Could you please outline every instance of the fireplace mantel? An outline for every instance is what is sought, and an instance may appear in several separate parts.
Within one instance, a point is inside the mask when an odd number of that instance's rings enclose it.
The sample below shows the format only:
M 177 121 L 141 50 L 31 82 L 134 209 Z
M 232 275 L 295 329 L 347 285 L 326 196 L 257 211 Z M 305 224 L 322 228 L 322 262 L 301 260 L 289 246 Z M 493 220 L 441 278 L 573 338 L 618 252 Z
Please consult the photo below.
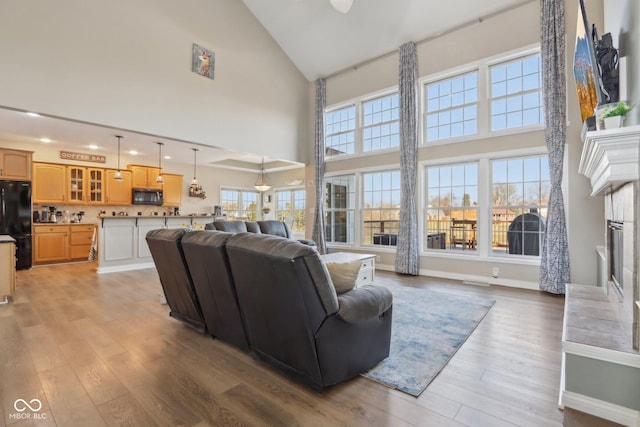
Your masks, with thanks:
M 613 187 L 630 181 L 639 180 L 640 126 L 632 126 L 616 129 L 586 132 L 585 139 L 578 172 L 590 179 L 592 187 L 592 196 L 601 194 Z

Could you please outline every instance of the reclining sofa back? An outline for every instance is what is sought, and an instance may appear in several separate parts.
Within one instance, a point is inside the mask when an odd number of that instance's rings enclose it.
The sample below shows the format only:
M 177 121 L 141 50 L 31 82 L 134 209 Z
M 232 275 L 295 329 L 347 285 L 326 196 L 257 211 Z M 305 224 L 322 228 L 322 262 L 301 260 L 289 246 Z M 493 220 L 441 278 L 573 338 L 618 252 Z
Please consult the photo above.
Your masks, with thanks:
M 237 296 L 230 269 L 226 249 L 226 244 L 231 234 L 217 231 L 188 233 L 181 241 L 186 260 L 202 310 L 207 329 L 211 335 L 245 350 L 249 347 L 238 305 Z
M 274 220 L 265 220 L 263 221 L 215 221 L 205 225 L 205 230 L 219 230 L 233 233 L 248 232 L 259 234 L 266 234 L 291 239 L 291 232 L 286 222 Z M 309 246 L 317 246 L 313 240 L 305 239 L 298 239 L 298 241 Z
M 206 328 L 198 299 L 191 276 L 188 270 L 181 244 L 181 241 L 186 231 L 182 229 L 160 229 L 147 232 L 146 238 L 170 310 L 170 316 L 180 320 L 199 331 L 204 332 Z
M 240 233 L 232 236 L 227 243 L 227 251 L 240 307 L 252 351 L 265 360 L 294 377 L 318 389 L 345 380 L 371 368 L 388 355 L 391 330 L 391 294 L 386 288 L 371 286 L 349 292 L 353 296 L 351 305 L 347 295 L 341 303 L 337 296 L 327 269 L 315 248 L 296 241 L 263 234 Z M 354 321 L 346 321 L 340 312 L 343 301 L 345 306 L 360 306 L 352 312 Z M 368 313 L 358 318 L 357 310 Z M 371 300 L 376 301 L 371 312 Z

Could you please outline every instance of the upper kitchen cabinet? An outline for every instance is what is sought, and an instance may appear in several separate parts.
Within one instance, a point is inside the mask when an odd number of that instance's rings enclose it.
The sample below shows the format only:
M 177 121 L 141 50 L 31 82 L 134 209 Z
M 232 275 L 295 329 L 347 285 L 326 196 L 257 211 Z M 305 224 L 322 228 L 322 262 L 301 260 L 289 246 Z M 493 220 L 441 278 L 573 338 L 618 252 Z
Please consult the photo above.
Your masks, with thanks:
M 0 149 L 0 179 L 9 180 L 32 180 L 32 152 L 19 150 L 5 149 Z
M 133 188 L 144 189 L 154 189 L 159 190 L 163 189 L 163 185 L 161 183 L 157 183 L 156 179 L 160 171 L 160 169 L 156 167 L 145 166 L 139 165 L 128 165 L 127 169 L 131 170 L 133 182 L 132 185 Z
M 32 191 L 33 197 L 33 203 L 65 203 L 68 201 L 66 197 L 66 180 L 67 168 L 65 164 L 43 163 L 33 162 L 33 187 Z
M 128 170 L 121 170 L 122 180 L 115 180 L 115 176 L 116 170 L 108 169 L 106 171 L 105 183 L 106 193 L 106 203 L 110 205 L 130 205 L 132 201 L 132 172 Z
M 182 202 L 182 189 L 183 177 L 182 175 L 168 174 L 164 173 L 163 176 L 164 181 L 163 194 L 163 206 L 177 207 L 181 206 Z
M 67 180 L 66 182 L 68 199 L 68 203 L 81 204 L 104 204 L 105 199 L 104 188 L 104 181 L 105 169 L 97 168 L 74 166 L 67 166 Z

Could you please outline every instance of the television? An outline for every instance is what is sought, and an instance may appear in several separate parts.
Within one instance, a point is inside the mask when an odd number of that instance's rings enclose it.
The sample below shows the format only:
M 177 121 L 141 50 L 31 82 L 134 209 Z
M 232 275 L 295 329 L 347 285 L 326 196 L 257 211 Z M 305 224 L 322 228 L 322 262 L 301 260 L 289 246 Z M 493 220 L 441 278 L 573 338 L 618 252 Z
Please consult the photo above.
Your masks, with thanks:
M 573 69 L 579 105 L 583 122 L 588 119 L 594 116 L 595 108 L 604 101 L 599 74 L 596 61 L 594 37 L 596 37 L 595 26 L 590 28 L 587 18 L 585 9 L 584 0 L 579 0 L 579 8 L 577 20 L 575 48 Z M 595 127 L 595 121 L 593 118 L 593 127 Z

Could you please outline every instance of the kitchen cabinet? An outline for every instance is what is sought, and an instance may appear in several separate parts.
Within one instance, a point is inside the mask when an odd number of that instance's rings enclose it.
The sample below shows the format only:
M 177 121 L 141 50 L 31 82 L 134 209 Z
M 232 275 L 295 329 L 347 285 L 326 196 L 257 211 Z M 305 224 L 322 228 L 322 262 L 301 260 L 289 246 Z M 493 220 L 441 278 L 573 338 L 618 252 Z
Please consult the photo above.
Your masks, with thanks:
M 34 264 L 60 263 L 65 262 L 87 260 L 90 252 L 93 236 L 96 224 L 86 224 L 74 223 L 72 224 L 34 224 L 33 229 L 33 242 Z
M 132 187 L 142 189 L 153 189 L 160 190 L 163 188 L 162 184 L 156 182 L 157 177 L 160 172 L 160 169 L 156 167 L 145 166 L 139 165 L 128 165 L 127 169 L 131 170 L 132 174 Z
M 101 168 L 97 168 L 74 166 L 67 166 L 67 178 L 66 182 L 67 196 L 68 203 L 79 204 L 104 204 L 104 179 L 105 171 Z
M 131 205 L 132 199 L 132 172 L 128 170 L 121 170 L 121 175 L 123 179 L 119 181 L 115 181 L 115 176 L 116 170 L 110 169 L 105 170 L 105 187 L 106 193 L 105 202 L 110 205 Z
M 71 260 L 88 260 L 94 232 L 96 226 L 93 224 L 72 224 L 70 227 L 70 250 L 69 252 Z
M 23 180 L 30 181 L 32 178 L 32 152 L 20 150 L 4 149 L 0 149 L 0 179 L 9 180 Z
M 16 264 L 15 247 L 14 239 L 9 236 L 0 236 L 0 300 L 4 300 L 5 296 L 15 294 L 16 269 L 15 271 Z
M 33 162 L 33 187 L 32 191 L 34 204 L 39 203 L 50 204 L 48 203 L 58 204 L 67 202 L 65 188 L 67 169 L 66 165 L 51 163 L 43 163 Z
M 59 262 L 65 262 L 69 260 L 69 235 L 70 231 L 68 225 L 33 225 L 33 234 L 34 240 L 33 242 L 34 264 L 52 263 Z
M 163 206 L 176 207 L 181 206 L 182 202 L 182 191 L 183 177 L 182 175 L 168 174 L 164 173 L 163 176 L 164 180 L 163 193 Z

